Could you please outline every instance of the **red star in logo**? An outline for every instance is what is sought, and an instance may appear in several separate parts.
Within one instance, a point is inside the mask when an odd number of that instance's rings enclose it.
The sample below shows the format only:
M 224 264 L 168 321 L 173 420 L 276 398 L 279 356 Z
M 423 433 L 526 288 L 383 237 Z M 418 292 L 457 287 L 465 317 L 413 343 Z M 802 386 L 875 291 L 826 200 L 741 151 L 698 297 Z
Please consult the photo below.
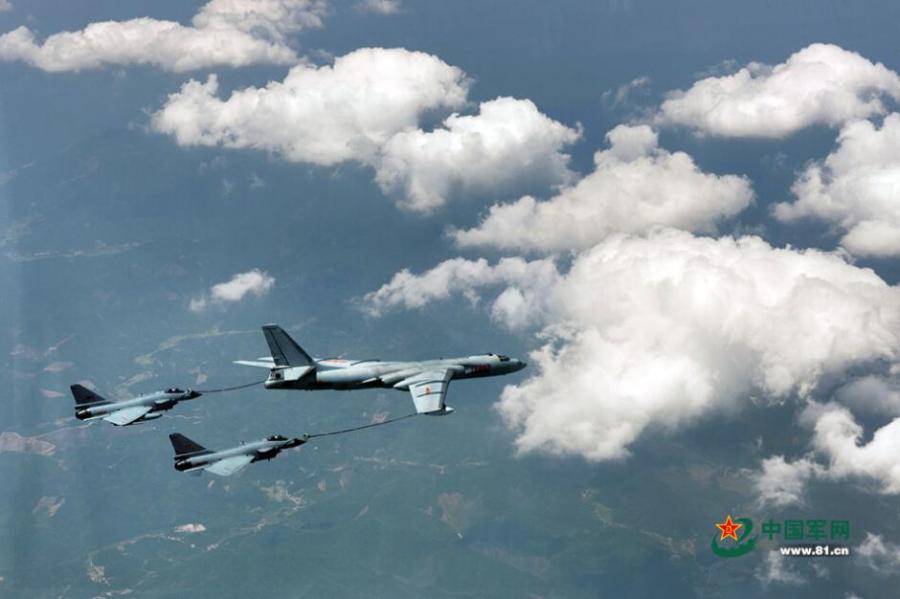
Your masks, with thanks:
M 717 523 L 715 526 L 720 529 L 721 532 L 720 541 L 730 537 L 737 541 L 738 539 L 736 531 L 744 525 L 742 524 L 733 522 L 732 518 L 729 514 L 723 523 Z

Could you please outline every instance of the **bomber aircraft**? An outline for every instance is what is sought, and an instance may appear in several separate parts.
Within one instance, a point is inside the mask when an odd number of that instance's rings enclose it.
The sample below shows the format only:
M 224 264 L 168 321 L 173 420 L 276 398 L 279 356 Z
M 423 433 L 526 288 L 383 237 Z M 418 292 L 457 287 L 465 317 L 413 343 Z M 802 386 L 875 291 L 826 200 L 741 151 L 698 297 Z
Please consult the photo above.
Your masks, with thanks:
M 275 458 L 282 450 L 297 447 L 307 442 L 308 436 L 289 439 L 280 435 L 270 436 L 263 440 L 244 444 L 221 451 L 212 451 L 178 433 L 172 433 L 169 437 L 175 452 L 174 465 L 176 470 L 199 474 L 205 471 L 221 476 L 230 476 L 242 470 L 251 463 Z
M 165 391 L 156 392 L 131 399 L 115 402 L 108 400 L 96 393 L 78 384 L 73 384 L 70 388 L 75 400 L 75 416 L 81 420 L 94 420 L 99 418 L 118 426 L 124 426 L 144 422 L 161 417 L 163 412 L 172 408 L 180 401 L 190 400 L 201 396 L 201 393 L 189 389 L 185 391 L 177 388 L 171 388 Z
M 417 413 L 442 416 L 454 410 L 445 404 L 445 396 L 450 380 L 495 376 L 518 371 L 526 367 L 525 362 L 505 356 L 491 353 L 455 358 L 444 358 L 420 361 L 399 361 L 324 359 L 312 358 L 278 325 L 271 324 L 261 327 L 272 355 L 252 361 L 240 360 L 236 364 L 266 368 L 271 371 L 264 385 L 269 389 L 289 389 L 312 390 L 325 389 L 348 390 L 372 388 L 392 388 L 410 391 Z

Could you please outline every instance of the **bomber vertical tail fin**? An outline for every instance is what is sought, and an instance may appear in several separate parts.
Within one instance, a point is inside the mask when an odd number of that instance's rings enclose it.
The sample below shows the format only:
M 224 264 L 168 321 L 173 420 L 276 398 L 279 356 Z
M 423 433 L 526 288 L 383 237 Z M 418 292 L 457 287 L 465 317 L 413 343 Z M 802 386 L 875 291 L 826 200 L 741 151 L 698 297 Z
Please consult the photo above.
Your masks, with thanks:
M 275 366 L 309 366 L 314 365 L 314 361 L 280 326 L 272 324 L 273 325 L 264 325 L 262 329 L 274 361 Z

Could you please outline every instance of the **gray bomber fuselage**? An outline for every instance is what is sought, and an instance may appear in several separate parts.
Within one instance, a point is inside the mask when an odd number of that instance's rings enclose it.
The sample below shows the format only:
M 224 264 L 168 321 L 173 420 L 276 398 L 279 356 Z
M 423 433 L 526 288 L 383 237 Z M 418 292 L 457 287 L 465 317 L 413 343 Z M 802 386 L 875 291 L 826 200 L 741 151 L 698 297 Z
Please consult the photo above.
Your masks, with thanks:
M 419 361 L 400 361 L 329 359 L 313 358 L 277 324 L 267 324 L 261 328 L 272 356 L 249 360 L 239 360 L 235 363 L 270 370 L 264 386 L 269 389 L 319 390 L 324 389 L 347 390 L 377 388 L 391 388 L 409 392 L 417 413 L 442 416 L 455 411 L 444 401 L 451 380 L 496 376 L 518 371 L 527 366 L 524 362 L 502 355 L 490 353 L 452 358 L 442 358 Z
M 521 370 L 527 365 L 522 361 L 495 354 L 483 354 L 470 356 L 419 361 L 400 361 L 321 359 L 314 359 L 314 369 L 298 380 L 293 380 L 280 370 L 273 370 L 265 384 L 266 388 L 323 389 L 348 390 L 370 388 L 394 388 L 405 390 L 404 386 L 396 385 L 417 372 L 428 370 L 453 370 L 453 379 L 481 378 L 502 375 Z

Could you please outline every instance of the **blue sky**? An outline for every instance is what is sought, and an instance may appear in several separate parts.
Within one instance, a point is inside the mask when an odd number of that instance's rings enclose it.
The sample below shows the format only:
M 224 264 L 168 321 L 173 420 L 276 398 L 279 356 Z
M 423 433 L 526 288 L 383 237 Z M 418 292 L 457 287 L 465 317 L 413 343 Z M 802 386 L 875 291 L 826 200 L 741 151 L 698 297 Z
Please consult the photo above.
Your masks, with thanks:
M 514 596 L 654 595 L 627 576 L 651 567 L 682 596 L 733 596 L 708 580 L 724 570 L 741 584 L 738 596 L 881 596 L 900 567 L 900 528 L 888 522 L 900 484 L 894 457 L 900 411 L 900 294 L 898 290 L 900 77 L 893 45 L 897 6 L 814 2 L 782 4 L 620 2 L 366 3 L 293 0 L 68 4 L 14 1 L 0 13 L 0 144 L 4 378 L 13 398 L 1 428 L 30 450 L 0 454 L 9 502 L 2 531 L 14 541 L 0 553 L 0 584 L 22 597 L 134 589 L 160 596 L 175 592 L 109 549 L 124 541 L 146 556 L 145 540 L 203 534 L 205 550 L 148 565 L 188 588 L 228 589 L 224 579 L 207 587 L 187 572 L 248 553 L 261 565 L 272 543 L 306 552 L 303 535 L 337 527 L 320 579 L 267 565 L 285 592 L 353 595 L 374 584 L 385 597 L 467 593 Z M 206 401 L 127 436 L 71 424 L 67 385 L 82 380 L 122 397 L 164 386 L 243 381 L 248 375 L 228 362 L 264 353 L 258 325 L 279 321 L 315 355 L 412 358 L 494 351 L 527 357 L 529 369 L 506 380 L 452 385 L 448 402 L 458 410 L 451 419 L 400 428 L 395 436 L 342 441 L 299 463 L 274 463 L 228 484 L 207 488 L 176 478 L 161 441 L 176 426 L 190 426 L 215 444 L 314 427 L 339 427 L 408 408 L 394 395 L 329 393 L 317 398 L 246 392 L 221 407 Z M 852 520 L 854 557 L 823 563 L 779 558 L 768 546 L 741 560 L 716 561 L 707 540 L 726 514 Z M 149 514 L 153 490 L 161 489 L 173 513 L 131 519 L 113 509 L 112 524 L 83 508 L 111 484 L 109 502 Z M 78 529 L 64 548 L 69 564 L 47 579 L 53 536 Z M 383 561 L 348 547 L 357 536 L 383 548 Z M 248 540 L 236 532 L 252 527 L 262 509 L 271 525 Z M 471 568 L 491 561 L 465 582 L 451 575 L 452 564 Z M 352 562 L 365 564 L 343 587 L 332 580 Z M 115 482 L 125 475 L 147 491 L 137 496 Z M 128 475 L 104 463 L 118 447 Z M 204 532 L 171 532 L 186 522 L 204 524 Z M 416 513 L 416 525 L 405 530 L 402 513 Z M 420 577 L 403 577 L 412 562 Z

